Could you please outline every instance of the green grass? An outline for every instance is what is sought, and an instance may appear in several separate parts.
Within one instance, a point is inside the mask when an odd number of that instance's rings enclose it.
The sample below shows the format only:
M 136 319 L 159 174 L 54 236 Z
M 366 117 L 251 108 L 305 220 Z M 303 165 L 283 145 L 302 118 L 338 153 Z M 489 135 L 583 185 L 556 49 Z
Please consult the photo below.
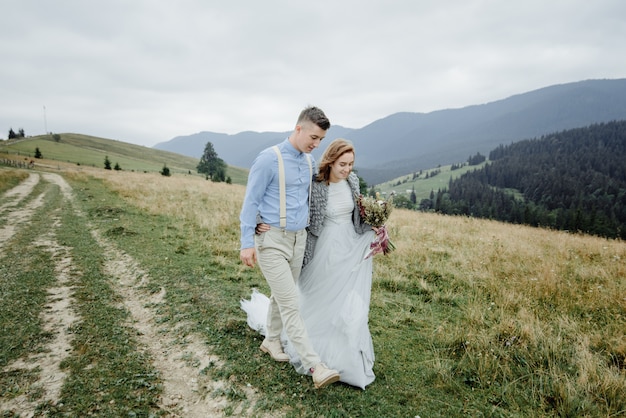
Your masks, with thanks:
M 30 245 L 42 228 L 41 224 L 35 220 L 32 225 L 19 233 L 10 244 L 2 248 L 0 268 L 0 294 L 2 299 L 0 303 L 0 367 L 4 367 L 11 361 L 37 350 L 42 342 L 49 337 L 43 332 L 39 314 L 46 300 L 46 290 L 53 281 L 54 273 L 52 264 L 47 253 L 35 246 Z M 4 376 L 0 380 L 0 386 L 9 389 L 12 385 L 8 382 L 2 382 Z M 42 186 L 37 186 L 35 193 L 43 192 Z M 27 204 L 29 199 L 22 203 Z
M 62 394 L 63 406 L 58 412 L 71 411 L 81 416 L 96 412 L 104 416 L 128 416 L 132 414 L 143 415 L 154 409 L 160 389 L 158 376 L 150 363 L 151 360 L 143 350 L 138 349 L 133 330 L 126 323 L 129 314 L 119 306 L 119 296 L 113 292 L 109 283 L 110 278 L 101 270 L 104 263 L 102 251 L 92 238 L 82 219 L 78 219 L 70 209 L 63 213 L 62 224 L 67 226 L 59 231 L 59 241 L 72 243 L 74 263 L 73 267 L 82 272 L 75 295 L 78 303 L 78 314 L 83 320 L 71 329 L 74 336 L 74 352 L 64 363 L 70 374 L 64 385 Z
M 61 222 L 56 239 L 62 244 L 71 246 L 72 267 L 82 273 L 71 277 L 70 285 L 75 288 L 74 297 L 77 302 L 73 307 L 82 318 L 68 330 L 74 338 L 72 354 L 60 365 L 68 375 L 61 393 L 62 401 L 57 406 L 41 402 L 36 410 L 43 416 L 83 416 L 94 414 L 105 416 L 145 416 L 154 411 L 160 389 L 158 380 L 148 358 L 137 348 L 132 331 L 125 323 L 128 314 L 117 306 L 116 295 L 112 292 L 106 275 L 102 272 L 103 256 L 91 237 L 84 218 L 77 216 L 72 205 L 63 204 L 58 188 L 41 181 L 36 187 L 33 197 L 45 191 L 45 203 L 38 211 L 31 224 L 23 228 L 4 250 L 0 267 L 0 367 L 4 368 L 13 360 L 30 356 L 43 350 L 52 336 L 45 331 L 41 320 L 48 289 L 56 282 L 55 263 L 49 252 L 32 243 L 50 230 L 50 216 L 58 216 Z M 36 401 L 41 394 L 35 383 L 35 373 L 23 368 L 0 374 L 0 399 L 10 399 L 25 393 L 29 399 Z M 28 204 L 28 199 L 19 205 Z
M 542 324 L 536 332 L 551 336 L 546 341 L 532 342 L 518 340 L 525 332 L 524 318 L 510 323 L 508 317 L 519 317 L 518 308 L 492 305 L 493 300 L 500 300 L 499 290 L 473 285 L 465 275 L 451 272 L 445 264 L 452 262 L 452 253 L 446 252 L 413 255 L 413 261 L 400 270 L 387 258 L 378 259 L 370 318 L 377 359 L 375 369 L 377 376 L 375 383 L 364 392 L 344 385 L 336 385 L 322 392 L 313 391 L 308 378 L 295 374 L 289 365 L 270 364 L 258 349 L 260 338 L 248 328 L 237 301 L 249 295 L 251 288 L 258 287 L 267 293 L 267 287 L 259 272 L 241 268 L 236 245 L 237 219 L 233 217 L 229 236 L 221 236 L 222 245 L 216 244 L 220 237 L 196 230 L 194 224 L 171 219 L 159 227 L 160 217 L 138 217 L 126 222 L 135 233 L 120 237 L 119 244 L 149 268 L 156 286 L 164 286 L 170 295 L 164 316 L 169 322 L 186 321 L 196 325 L 193 331 L 202 334 L 220 357 L 226 360 L 225 368 L 214 371 L 216 376 L 243 384 L 249 383 L 266 394 L 260 407 L 268 411 L 287 409 L 292 416 L 405 416 L 410 413 L 428 416 L 502 416 L 602 414 L 603 407 L 589 402 L 593 399 L 579 389 L 564 393 L 561 379 L 575 379 L 579 367 L 573 359 L 581 332 L 589 332 L 583 328 L 569 336 L 556 316 L 553 323 Z M 536 315 L 553 318 L 555 299 L 549 299 L 539 305 Z M 617 304 L 612 311 L 599 313 L 611 317 L 622 314 L 624 309 Z M 566 290 L 557 300 L 571 300 L 577 292 Z M 147 231 L 161 231 L 157 237 Z M 571 310 L 565 303 L 561 310 Z M 438 263 L 435 269 L 428 263 Z
M 393 179 L 375 186 L 378 191 L 388 194 L 393 191 L 399 195 L 404 195 L 410 197 L 412 190 L 415 190 L 416 200 L 418 203 L 423 199 L 430 198 L 431 191 L 437 192 L 437 191 L 448 187 L 450 179 L 458 178 L 464 173 L 481 168 L 486 164 L 486 162 L 479 165 L 473 166 L 464 166 L 455 170 L 451 170 L 451 165 L 442 166 L 426 170 L 423 170 L 422 174 L 415 178 L 410 174 Z M 426 175 L 437 171 L 441 172 L 431 177 L 426 178 Z
M 194 158 L 171 152 L 132 144 L 114 140 L 73 133 L 62 133 L 58 142 L 49 135 L 36 136 L 23 139 L 7 141 L 0 141 L 0 153 L 5 153 L 10 157 L 12 156 L 34 158 L 35 149 L 39 148 L 45 160 L 49 160 L 72 164 L 78 166 L 103 168 L 105 157 L 109 158 L 112 168 L 117 164 L 125 171 L 145 172 L 160 172 L 166 164 L 172 173 L 199 175 L 195 171 L 201 157 Z M 230 166 L 227 169 L 227 174 L 235 184 L 245 184 L 247 180 L 247 169 Z
M 309 377 L 297 375 L 290 365 L 272 363 L 257 349 L 261 341 L 258 335 L 248 328 L 239 305 L 239 300 L 249 295 L 254 286 L 267 293 L 267 286 L 257 270 L 243 269 L 240 263 L 236 246 L 224 247 L 215 244 L 215 238 L 194 229 L 194 225 L 161 216 L 149 216 L 133 211 L 117 212 L 116 230 L 120 228 L 130 233 L 116 236 L 116 244 L 123 248 L 148 268 L 154 288 L 164 287 L 168 295 L 167 304 L 161 311 L 161 321 L 172 325 L 182 322 L 193 332 L 200 334 L 218 356 L 227 363 L 224 367 L 211 371 L 216 377 L 237 383 L 230 388 L 236 393 L 238 385 L 250 384 L 264 393 L 263 402 L 259 407 L 269 412 L 287 409 L 292 416 L 401 416 L 417 407 L 416 401 L 424 398 L 418 395 L 422 372 L 411 368 L 412 359 L 405 357 L 406 363 L 400 361 L 412 351 L 416 335 L 412 332 L 393 335 L 404 343 L 405 356 L 399 357 L 395 345 L 393 350 L 387 351 L 384 345 L 378 347 L 381 356 L 378 380 L 373 390 L 363 391 L 343 385 L 337 385 L 324 391 L 315 391 Z M 119 198 L 106 192 L 96 181 L 74 182 L 74 189 L 89 191 L 86 195 L 79 194 L 81 200 L 86 202 L 87 213 L 94 214 L 103 203 L 117 206 L 122 203 Z M 384 324 L 373 329 L 374 334 L 388 327 Z M 462 409 L 462 402 L 454 402 L 456 409 Z M 106 219 L 100 219 L 101 226 L 106 228 Z M 410 372 L 403 371 L 408 365 Z
M 394 212 L 389 227 L 398 249 L 388 257 L 376 257 L 370 320 L 376 358 L 376 381 L 364 391 L 338 383 L 317 392 L 308 377 L 298 375 L 289 364 L 272 363 L 258 348 L 261 338 L 248 327 L 238 303 L 256 287 L 267 294 L 268 288 L 258 269 L 243 268 L 238 258 L 238 200 L 226 204 L 229 197 L 243 195 L 243 187 L 197 184 L 198 179 L 183 178 L 170 189 L 150 189 L 140 182 L 154 183 L 138 173 L 124 180 L 105 172 L 100 180 L 81 173 L 65 174 L 76 195 L 73 203 L 85 216 L 77 216 L 70 205 L 63 205 L 54 186 L 36 220 L 11 241 L 1 268 L 0 319 L 4 337 L 0 341 L 5 363 L 44 346 L 47 337 L 38 320 L 45 290 L 52 280 L 49 256 L 29 244 L 48 229 L 45 217 L 58 210 L 63 223 L 57 233 L 59 242 L 72 249 L 73 265 L 84 274 L 75 278 L 77 307 L 82 321 L 71 329 L 75 336 L 73 351 L 63 365 L 69 375 L 62 392 L 62 406 L 40 405 L 41 412 L 55 415 L 147 416 L 160 413 L 155 403 L 160 392 L 159 377 L 126 322 L 129 316 L 110 287 L 110 279 L 102 270 L 103 254 L 88 232 L 92 226 L 135 259 L 150 276 L 144 287 L 153 293 L 164 287 L 167 297 L 157 308 L 159 325 L 198 336 L 225 364 L 208 367 L 207 375 L 228 382 L 220 393 L 233 403 L 249 401 L 243 389 L 249 384 L 258 391 L 257 413 L 295 417 L 480 416 L 498 417 L 617 416 L 625 415 L 626 303 L 624 299 L 626 245 L 619 242 L 478 220 L 402 211 Z M 2 374 L 3 399 L 30 389 L 31 372 Z M 174 212 L 181 204 L 198 208 L 196 213 Z M 39 185 L 37 191 L 49 190 L 51 186 Z M 227 407 L 225 415 L 234 414 L 234 407 Z M 141 208 L 144 202 L 154 202 L 149 208 Z

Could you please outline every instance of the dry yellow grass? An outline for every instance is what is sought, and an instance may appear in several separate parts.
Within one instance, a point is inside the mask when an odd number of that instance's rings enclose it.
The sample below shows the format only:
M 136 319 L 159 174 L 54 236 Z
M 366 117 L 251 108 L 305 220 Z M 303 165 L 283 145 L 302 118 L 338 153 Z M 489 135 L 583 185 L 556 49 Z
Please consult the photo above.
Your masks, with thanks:
M 576 410 L 577 399 L 620 399 L 626 391 L 626 242 L 471 218 L 446 216 L 395 209 L 388 224 L 390 234 L 397 248 L 390 256 L 376 258 L 372 308 L 380 308 L 390 303 L 411 305 L 415 303 L 407 289 L 427 296 L 429 301 L 450 305 L 458 312 L 458 320 L 432 322 L 431 337 L 433 344 L 450 348 L 449 352 L 438 354 L 430 365 L 443 382 L 452 378 L 460 369 L 473 376 L 476 385 L 484 388 L 497 381 L 501 384 L 503 393 L 513 392 L 522 385 L 532 396 L 550 398 L 542 403 L 562 404 L 561 411 Z M 216 183 L 190 176 L 163 177 L 159 174 L 96 171 L 92 174 L 101 178 L 126 201 L 153 214 L 166 214 L 196 226 L 198 233 L 207 235 L 208 244 L 237 249 L 239 244 L 239 213 L 245 187 Z M 387 324 L 398 325 L 414 319 L 408 311 L 384 318 Z M 454 365 L 448 356 L 458 359 Z
M 461 278 L 473 287 L 484 288 L 494 295 L 498 295 L 499 309 L 521 307 L 522 301 L 530 306 L 537 300 L 552 300 L 555 308 L 569 309 L 577 305 L 599 307 L 614 306 L 626 307 L 626 243 L 619 241 L 466 217 L 447 216 L 396 209 L 393 213 L 388 226 L 397 249 L 391 257 L 377 258 L 378 276 L 401 281 L 413 280 L 414 266 L 419 266 L 420 271 L 432 271 L 447 277 Z M 216 183 L 192 176 L 164 177 L 158 174 L 148 174 L 94 170 L 91 174 L 102 178 L 128 202 L 151 213 L 170 215 L 195 224 L 200 228 L 213 234 L 223 233 L 226 228 L 238 227 L 238 218 L 245 189 L 241 186 Z M 230 242 L 236 247 L 238 242 Z
M 0 168 L 0 193 L 1 193 L 16 185 L 21 181 L 28 177 L 28 172 L 24 170 L 18 171 L 11 170 L 5 169 Z M 0 158 L 2 158 L 1 154 Z
M 440 325 L 438 330 L 451 346 L 461 341 L 464 348 L 466 367 L 474 369 L 482 386 L 497 381 L 506 381 L 513 363 L 527 362 L 529 373 L 528 384 L 537 385 L 537 375 L 544 373 L 562 384 L 552 390 L 564 392 L 558 396 L 571 403 L 585 394 L 614 393 L 614 400 L 626 395 L 626 262 L 626 242 L 463 217 L 454 217 L 395 210 L 390 223 L 391 232 L 398 249 L 393 256 L 378 260 L 375 277 L 401 283 L 416 280 L 415 269 L 425 278 L 431 273 L 463 288 L 465 296 L 459 306 L 465 319 L 457 323 Z M 434 298 L 446 298 L 450 295 L 433 292 Z M 563 368 L 572 368 L 576 377 L 564 372 Z M 429 283 L 421 283 L 427 291 Z

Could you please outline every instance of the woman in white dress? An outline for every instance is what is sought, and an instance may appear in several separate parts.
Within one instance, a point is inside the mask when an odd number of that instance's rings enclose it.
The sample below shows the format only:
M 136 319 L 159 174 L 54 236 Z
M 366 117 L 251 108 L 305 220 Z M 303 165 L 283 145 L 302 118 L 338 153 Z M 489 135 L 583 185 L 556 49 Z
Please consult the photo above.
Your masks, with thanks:
M 357 200 L 360 192 L 358 178 L 352 171 L 355 155 L 353 144 L 345 139 L 336 139 L 326 148 L 319 165 L 319 173 L 312 184 L 309 229 L 303 269 L 298 282 L 300 297 L 301 314 L 314 349 L 329 367 L 337 370 L 341 376 L 340 381 L 363 389 L 374 380 L 374 351 L 368 323 L 372 277 L 372 257 L 367 257 L 375 234 L 374 228 L 361 221 Z M 264 296 L 256 292 L 250 301 L 242 301 L 242 307 L 248 314 L 248 324 L 263 333 L 264 327 Z M 285 339 L 285 351 L 289 354 L 291 362 L 299 373 L 306 374 L 310 373 L 302 367 L 297 356 Z M 263 231 L 263 224 L 258 229 Z

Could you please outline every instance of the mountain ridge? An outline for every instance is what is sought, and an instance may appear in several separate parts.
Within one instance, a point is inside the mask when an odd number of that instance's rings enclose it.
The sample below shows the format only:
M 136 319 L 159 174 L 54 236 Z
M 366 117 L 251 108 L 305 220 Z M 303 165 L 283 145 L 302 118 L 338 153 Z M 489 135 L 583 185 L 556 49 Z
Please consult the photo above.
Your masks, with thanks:
M 354 142 L 357 150 L 356 169 L 368 184 L 377 184 L 422 169 L 466 161 L 469 156 L 478 153 L 487 154 L 497 146 L 556 132 L 602 122 L 626 119 L 626 79 L 598 79 L 553 85 L 488 103 L 467 106 L 462 108 L 437 110 L 429 113 L 398 112 L 387 116 L 358 129 L 347 128 L 339 125 L 333 125 L 321 147 L 312 154 L 318 159 L 326 141 L 339 137 L 344 137 Z M 280 132 L 259 132 L 246 131 L 232 135 L 204 131 L 194 134 L 176 137 L 169 141 L 157 144 L 153 147 L 200 158 L 207 142 L 211 142 L 219 156 L 230 165 L 248 168 L 259 151 L 287 137 L 290 131 Z
M 489 163 L 479 168 L 469 171 L 450 181 L 446 187 L 438 191 L 425 206 L 440 213 L 471 216 L 571 231 L 578 231 L 611 238 L 626 238 L 626 132 L 626 119 L 566 130 L 539 138 L 520 141 L 494 149 L 489 155 Z

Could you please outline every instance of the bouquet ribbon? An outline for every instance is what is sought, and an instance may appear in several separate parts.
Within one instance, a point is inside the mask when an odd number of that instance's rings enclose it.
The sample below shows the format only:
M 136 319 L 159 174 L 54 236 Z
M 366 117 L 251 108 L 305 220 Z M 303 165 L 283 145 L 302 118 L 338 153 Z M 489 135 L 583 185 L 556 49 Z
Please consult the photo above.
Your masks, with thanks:
M 370 245 L 370 252 L 366 255 L 364 259 L 367 259 L 372 256 L 377 254 L 382 253 L 386 255 L 395 249 L 395 245 L 391 241 L 387 230 L 384 225 L 379 227 L 376 233 L 375 238 Z

